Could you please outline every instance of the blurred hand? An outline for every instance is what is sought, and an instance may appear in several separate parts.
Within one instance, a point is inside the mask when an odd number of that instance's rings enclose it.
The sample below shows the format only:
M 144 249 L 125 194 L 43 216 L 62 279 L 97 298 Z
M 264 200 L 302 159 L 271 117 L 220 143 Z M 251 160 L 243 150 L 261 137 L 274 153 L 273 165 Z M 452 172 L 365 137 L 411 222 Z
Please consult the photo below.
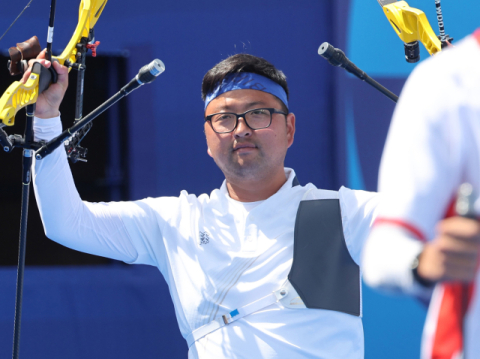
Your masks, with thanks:
M 454 281 L 469 282 L 473 280 L 476 275 L 480 249 L 480 224 L 478 221 L 461 217 L 452 217 L 439 222 L 437 229 L 437 237 L 432 241 L 426 244 L 420 257 L 417 272 L 419 276 L 430 281 Z
M 50 87 L 39 95 L 36 104 L 35 116 L 41 118 L 51 118 L 59 115 L 59 107 L 62 101 L 67 88 L 68 88 L 68 68 L 59 64 L 60 63 L 54 61 L 53 66 L 58 74 L 58 82 L 50 85 Z M 48 68 L 52 66 L 52 62 L 45 60 L 45 49 L 37 56 L 36 60 L 29 60 L 29 67 L 23 76 L 21 82 L 25 83 L 30 75 L 32 68 L 34 62 L 39 62 L 44 66 Z

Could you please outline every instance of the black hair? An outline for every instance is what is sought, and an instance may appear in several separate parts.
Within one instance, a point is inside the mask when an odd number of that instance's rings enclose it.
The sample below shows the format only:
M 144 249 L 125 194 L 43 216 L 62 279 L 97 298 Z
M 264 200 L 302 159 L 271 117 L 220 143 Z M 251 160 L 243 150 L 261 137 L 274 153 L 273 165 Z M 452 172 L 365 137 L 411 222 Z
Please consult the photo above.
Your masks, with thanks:
M 248 54 L 237 54 L 227 58 L 216 65 L 205 74 L 202 83 L 202 100 L 205 101 L 206 96 L 216 88 L 229 74 L 247 72 L 258 74 L 270 79 L 280 85 L 285 90 L 288 100 L 289 92 L 285 74 L 280 70 L 276 69 L 272 64 L 265 59 Z

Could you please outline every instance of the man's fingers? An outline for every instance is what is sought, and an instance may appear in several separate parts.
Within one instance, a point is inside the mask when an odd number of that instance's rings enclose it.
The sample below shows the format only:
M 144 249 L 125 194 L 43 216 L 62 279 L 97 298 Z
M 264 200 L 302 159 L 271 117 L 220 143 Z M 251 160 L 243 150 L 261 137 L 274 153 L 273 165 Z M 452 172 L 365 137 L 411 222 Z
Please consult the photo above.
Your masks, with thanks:
M 476 278 L 476 271 L 474 267 L 457 266 L 449 265 L 445 267 L 445 272 L 443 280 L 449 281 L 453 281 L 470 282 Z
M 28 64 L 29 68 L 33 67 L 33 65 L 35 62 L 39 62 L 40 63 L 44 66 L 48 68 L 51 66 L 51 62 L 47 60 L 43 59 L 32 59 L 28 61 Z
M 25 72 L 20 82 L 25 83 L 27 83 L 26 82 L 32 71 L 33 64 L 36 62 L 38 62 L 40 63 L 47 68 L 48 68 L 51 66 L 51 62 L 44 59 L 39 59 L 41 60 L 35 59 L 33 59 L 28 61 L 28 68 Z
M 31 68 L 28 68 L 26 72 L 23 75 L 22 79 L 19 81 L 22 82 L 24 84 L 25 84 L 27 80 L 31 73 Z
M 424 278 L 436 281 L 469 281 L 475 278 L 477 270 L 477 266 L 479 255 L 479 244 L 452 237 L 442 235 L 441 237 L 437 237 L 434 241 L 426 244 L 419 260 L 418 273 Z
M 480 234 L 472 233 L 460 230 L 461 231 L 453 231 L 445 232 L 444 235 L 453 238 L 459 242 L 471 243 L 477 246 L 478 247 L 480 247 Z
M 46 52 L 46 48 L 42 50 L 37 57 L 37 59 L 44 59 L 45 57 Z
M 57 84 L 61 86 L 65 89 L 68 87 L 68 68 L 55 61 L 54 60 L 53 65 L 53 66 L 56 71 L 58 76 L 57 83 Z
M 441 237 L 443 235 L 445 236 L 456 237 L 463 240 L 473 242 L 480 243 L 480 222 L 476 220 L 460 217 L 452 217 L 441 221 L 437 227 L 438 233 Z
M 461 281 L 470 281 L 474 279 L 477 271 L 478 253 L 476 250 L 470 250 L 458 251 L 458 247 L 453 250 L 449 249 L 441 249 L 441 262 L 445 272 L 444 276 L 445 280 L 454 281 L 456 280 Z M 472 243 L 462 243 L 467 245 L 472 246 Z
M 479 243 L 460 237 L 455 237 L 443 236 L 438 239 L 438 245 L 440 250 L 448 252 L 457 253 L 463 253 L 467 254 L 468 253 L 477 255 L 480 251 L 480 247 Z
M 51 62 L 46 60 L 45 59 L 46 49 L 43 49 L 39 54 L 36 59 L 32 59 L 28 61 L 28 68 L 25 72 L 20 81 L 20 82 L 25 83 L 30 75 L 33 65 L 35 62 L 39 62 L 44 66 L 48 68 L 51 66 Z
M 53 61 L 53 66 L 57 72 L 59 76 L 62 75 L 68 75 L 68 69 L 67 67 L 62 65 L 58 62 L 57 61 Z
M 466 252 L 458 252 L 442 251 L 443 256 L 444 254 L 443 260 L 446 264 L 451 265 L 463 266 L 468 267 L 477 267 L 478 256 L 476 253 Z

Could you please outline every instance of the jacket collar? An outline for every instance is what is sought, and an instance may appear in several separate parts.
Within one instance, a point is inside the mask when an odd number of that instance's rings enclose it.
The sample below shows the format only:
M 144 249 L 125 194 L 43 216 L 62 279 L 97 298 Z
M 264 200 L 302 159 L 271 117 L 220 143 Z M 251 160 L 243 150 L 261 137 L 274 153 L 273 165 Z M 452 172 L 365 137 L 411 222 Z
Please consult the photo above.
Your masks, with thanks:
M 283 186 L 273 195 L 266 200 L 268 200 L 281 192 L 300 185 L 300 183 L 298 180 L 294 170 L 290 168 L 285 167 L 284 169 L 287 179 Z M 224 180 L 220 188 L 220 193 L 230 199 L 231 199 L 226 184 L 226 180 Z

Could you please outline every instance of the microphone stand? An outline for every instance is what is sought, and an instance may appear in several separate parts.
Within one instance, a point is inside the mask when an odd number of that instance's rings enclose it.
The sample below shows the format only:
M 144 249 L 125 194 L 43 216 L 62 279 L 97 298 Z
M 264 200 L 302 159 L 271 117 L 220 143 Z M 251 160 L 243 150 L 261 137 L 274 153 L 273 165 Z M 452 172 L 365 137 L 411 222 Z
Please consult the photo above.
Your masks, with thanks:
M 363 71 L 358 68 L 355 64 L 348 59 L 342 50 L 335 48 L 327 42 L 321 44 L 318 50 L 318 54 L 324 58 L 333 66 L 340 67 L 344 68 L 344 69 L 370 85 L 396 103 L 398 100 L 398 96 L 374 80 Z

